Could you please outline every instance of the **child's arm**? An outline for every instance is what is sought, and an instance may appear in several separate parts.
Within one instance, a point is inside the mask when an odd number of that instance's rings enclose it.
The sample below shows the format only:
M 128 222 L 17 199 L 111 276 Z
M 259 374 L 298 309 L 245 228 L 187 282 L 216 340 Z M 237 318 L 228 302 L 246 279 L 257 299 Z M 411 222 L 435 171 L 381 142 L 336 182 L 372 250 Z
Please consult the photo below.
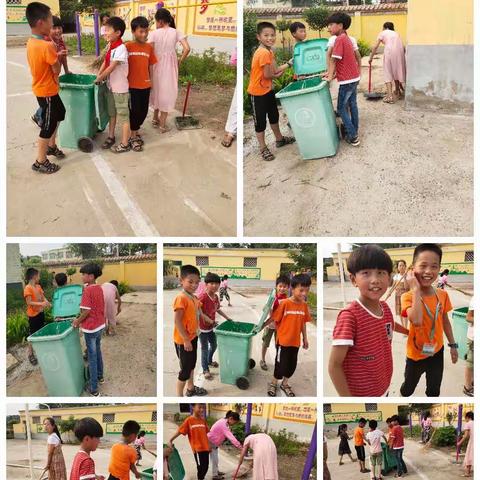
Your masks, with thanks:
M 82 309 L 81 307 L 81 312 L 79 316 L 72 322 L 72 326 L 75 328 L 78 328 L 81 324 L 88 316 L 90 312 L 90 310 L 88 309 Z
M 306 323 L 303 323 L 302 329 L 303 343 L 303 347 L 304 349 L 308 349 L 309 347 L 308 339 L 307 338 Z
M 447 313 L 444 313 L 443 318 L 443 328 L 449 344 L 453 344 L 456 342 L 455 341 L 451 324 Z M 455 364 L 458 360 L 458 352 L 457 348 L 451 347 L 450 348 L 450 352 L 452 363 Z
M 394 324 L 394 331 L 408 336 L 409 334 L 409 330 L 399 323 L 395 321 Z
M 269 317 L 264 323 L 262 327 L 263 330 L 265 328 L 269 325 L 273 323 L 274 323 L 274 319 L 271 317 Z
M 117 316 L 121 311 L 121 303 L 122 305 L 121 297 L 119 293 L 118 289 L 116 289 L 116 299 L 118 304 L 117 305 Z
M 105 69 L 106 68 L 106 64 L 105 59 L 102 63 L 97 75 L 101 74 Z
M 359 49 L 358 49 L 354 51 L 356 60 L 357 60 L 357 64 L 359 69 L 360 74 L 361 73 L 361 69 L 362 65 L 361 64 L 362 58 L 360 54 Z
M 136 467 L 135 463 L 134 463 L 130 465 L 130 470 L 138 480 L 139 478 L 140 480 L 141 476 Z
M 214 325 L 215 321 L 210 318 L 209 316 L 202 312 L 201 313 L 202 317 L 205 322 L 210 325 Z
M 321 78 L 323 78 L 329 82 L 331 82 L 335 77 L 336 63 L 336 59 L 335 59 L 331 56 L 329 61 L 328 64 L 328 68 L 327 73 Z
M 120 62 L 112 61 L 111 64 L 100 73 L 98 74 L 96 80 L 95 78 L 95 83 L 99 83 L 103 81 L 116 67 Z
M 173 449 L 173 444 L 174 440 L 182 434 L 178 429 L 177 431 L 170 439 L 168 443 L 168 446 Z
M 218 309 L 217 312 L 218 314 L 227 320 L 230 320 L 230 317 L 226 314 L 220 309 Z
M 466 317 L 466 321 L 472 324 L 474 324 L 474 310 L 468 310 Z
M 184 347 L 186 351 L 192 351 L 192 345 L 190 340 L 189 340 L 187 331 L 186 331 L 182 321 L 183 320 L 184 312 L 184 311 L 180 309 L 175 311 L 174 318 L 175 325 L 179 333 L 183 339 L 184 341 Z
M 69 70 L 68 66 L 67 55 L 66 55 L 62 57 L 60 61 L 64 69 L 64 73 L 66 74 L 71 73 Z
M 25 298 L 27 306 L 31 306 L 46 307 L 49 305 L 49 302 L 45 300 L 39 302 L 35 301 L 32 301 L 32 296 L 28 296 Z
M 186 59 L 189 54 L 191 50 L 188 42 L 186 38 L 185 38 L 181 40 L 180 41 L 180 42 L 183 48 L 181 57 L 180 57 L 179 61 L 179 65 Z
M 348 345 L 337 345 L 332 347 L 329 362 L 328 368 L 329 374 L 337 392 L 339 396 L 351 396 L 346 377 L 343 368 L 343 363 L 348 351 L 349 347 Z

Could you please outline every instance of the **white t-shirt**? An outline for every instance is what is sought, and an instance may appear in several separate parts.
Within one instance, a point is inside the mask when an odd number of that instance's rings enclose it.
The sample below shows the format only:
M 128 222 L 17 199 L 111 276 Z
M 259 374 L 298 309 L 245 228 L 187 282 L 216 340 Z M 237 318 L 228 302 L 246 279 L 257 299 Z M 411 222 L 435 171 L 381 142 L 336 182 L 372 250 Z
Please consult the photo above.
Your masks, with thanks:
M 110 88 L 113 93 L 128 93 L 129 89 L 128 74 L 129 70 L 128 61 L 128 52 L 126 47 L 123 43 L 111 51 L 110 63 L 114 61 L 119 63 L 109 75 L 109 84 Z
M 60 439 L 56 433 L 53 433 L 49 435 L 47 439 L 47 444 L 57 446 L 61 444 L 61 443 Z
M 468 323 L 467 336 L 468 339 L 474 341 L 474 325 Z M 474 297 L 472 297 L 469 307 L 468 311 L 474 311 Z
M 328 40 L 327 48 L 333 48 L 336 40 L 337 36 L 333 35 Z M 353 46 L 353 47 L 354 50 L 358 50 L 358 45 L 356 40 L 354 37 L 348 36 Z
M 377 453 L 381 453 L 382 451 L 381 441 L 384 435 L 382 431 L 377 428 L 377 429 L 373 431 L 369 431 L 366 435 L 366 439 L 370 442 L 370 453 L 373 454 Z

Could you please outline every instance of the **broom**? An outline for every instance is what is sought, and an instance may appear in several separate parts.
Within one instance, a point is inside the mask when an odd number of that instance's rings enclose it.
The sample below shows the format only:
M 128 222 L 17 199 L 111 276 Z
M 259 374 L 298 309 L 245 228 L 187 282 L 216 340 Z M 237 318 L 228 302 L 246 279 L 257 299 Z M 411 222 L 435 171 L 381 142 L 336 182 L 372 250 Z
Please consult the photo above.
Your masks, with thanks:
M 387 293 L 386 298 L 385 296 L 384 301 L 387 301 L 396 289 L 400 283 L 401 282 L 404 280 L 407 274 L 413 267 L 413 265 L 410 265 L 402 276 L 398 281 L 394 282 Z
M 432 427 L 433 428 L 433 432 L 429 440 L 421 449 L 424 452 L 431 447 L 434 436 L 436 432 L 436 429 Z
M 446 286 L 467 296 L 472 297 L 473 297 L 473 294 L 464 290 L 460 289 L 461 288 L 455 287 L 453 286 L 448 283 L 446 283 Z

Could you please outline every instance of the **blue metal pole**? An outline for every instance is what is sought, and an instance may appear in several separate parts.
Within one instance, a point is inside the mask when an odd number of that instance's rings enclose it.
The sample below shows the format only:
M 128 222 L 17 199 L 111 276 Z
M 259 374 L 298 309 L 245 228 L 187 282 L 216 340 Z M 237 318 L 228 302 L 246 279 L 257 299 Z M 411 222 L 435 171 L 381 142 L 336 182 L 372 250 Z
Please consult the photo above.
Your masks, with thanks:
M 76 12 L 75 15 L 76 30 L 77 38 L 77 52 L 80 57 L 82 55 L 81 42 L 81 32 L 80 21 L 80 17 L 78 12 Z
M 245 434 L 247 435 L 250 433 L 251 427 L 252 406 L 252 405 L 253 404 L 249 403 L 247 405 L 247 414 L 245 428 Z
M 96 57 L 100 56 L 100 40 L 99 17 L 99 13 L 97 9 L 95 9 L 94 12 L 94 31 L 95 47 Z
M 310 446 L 302 475 L 301 480 L 308 480 L 310 476 L 311 471 L 313 467 L 315 459 L 317 452 L 317 422 L 315 425 L 311 440 Z

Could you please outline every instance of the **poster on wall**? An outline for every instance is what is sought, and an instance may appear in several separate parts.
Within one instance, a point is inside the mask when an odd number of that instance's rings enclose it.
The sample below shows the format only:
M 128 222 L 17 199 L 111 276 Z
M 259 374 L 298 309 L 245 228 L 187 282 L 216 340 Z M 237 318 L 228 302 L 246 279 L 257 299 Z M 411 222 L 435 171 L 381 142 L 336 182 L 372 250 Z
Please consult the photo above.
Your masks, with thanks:
M 26 6 L 6 5 L 6 23 L 24 24 L 28 23 L 25 14 L 26 10 Z
M 237 33 L 237 10 L 236 3 L 225 3 L 219 4 L 214 1 L 212 5 L 209 4 L 209 0 L 201 0 L 201 6 L 196 8 L 195 15 L 194 28 L 193 33 L 199 35 L 219 36 L 230 37 L 236 37 Z
M 363 417 L 372 420 L 382 421 L 382 411 L 370 411 L 368 412 L 349 412 L 327 413 L 324 414 L 324 424 L 350 423 L 356 423 L 359 419 Z
M 275 404 L 273 418 L 278 419 L 302 423 L 313 424 L 317 421 L 317 408 L 316 404 L 287 404 Z
M 220 276 L 227 275 L 231 279 L 252 279 L 259 280 L 261 277 L 261 268 L 235 267 L 211 267 L 201 267 L 201 273 L 202 277 L 207 273 L 214 273 Z

